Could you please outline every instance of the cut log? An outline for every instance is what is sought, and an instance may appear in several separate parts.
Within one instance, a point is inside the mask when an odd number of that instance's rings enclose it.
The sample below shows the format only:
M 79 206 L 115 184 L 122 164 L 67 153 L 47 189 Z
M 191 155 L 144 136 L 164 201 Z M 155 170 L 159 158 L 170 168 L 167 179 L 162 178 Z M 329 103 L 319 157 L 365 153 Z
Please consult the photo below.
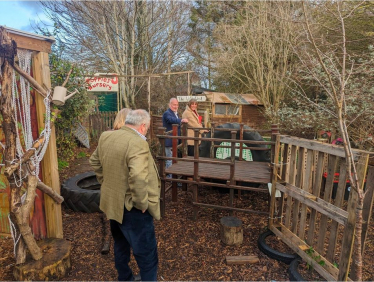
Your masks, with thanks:
M 229 264 L 252 264 L 260 262 L 258 257 L 253 255 L 254 256 L 226 256 L 226 263 Z
M 221 239 L 224 244 L 229 245 L 238 245 L 242 244 L 243 240 L 243 236 L 242 221 L 236 217 L 228 216 L 229 217 L 224 217 L 220 219 L 221 227 Z
M 14 266 L 13 275 L 16 281 L 30 281 L 63 280 L 63 278 L 71 268 L 70 254 L 71 252 L 71 243 L 64 239 L 49 238 L 44 240 L 39 241 L 38 244 L 43 253 L 42 259 L 35 261 L 29 255 L 27 258 L 25 263 L 21 265 Z

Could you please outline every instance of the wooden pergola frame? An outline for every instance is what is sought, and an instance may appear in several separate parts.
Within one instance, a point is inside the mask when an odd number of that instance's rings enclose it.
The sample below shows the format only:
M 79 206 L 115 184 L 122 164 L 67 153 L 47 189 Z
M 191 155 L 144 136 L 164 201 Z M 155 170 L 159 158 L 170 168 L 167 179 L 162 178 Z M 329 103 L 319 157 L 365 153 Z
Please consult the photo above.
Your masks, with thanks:
M 183 71 L 181 72 L 175 72 L 161 73 L 153 74 L 133 75 L 115 75 L 117 77 L 148 77 L 148 111 L 150 114 L 150 110 L 151 90 L 151 78 L 158 78 L 164 76 L 176 75 L 183 74 L 187 74 L 188 85 L 187 90 L 187 95 L 191 95 L 191 91 L 190 74 L 195 72 L 193 71 Z M 114 75 L 112 74 L 106 74 L 108 75 L 103 74 L 94 76 L 96 75 L 88 74 L 90 75 L 85 75 L 83 76 L 99 77 L 97 78 L 113 77 Z M 120 100 L 122 106 L 122 100 L 120 99 L 120 95 L 117 94 L 117 104 L 118 112 L 120 109 L 120 102 L 119 104 Z

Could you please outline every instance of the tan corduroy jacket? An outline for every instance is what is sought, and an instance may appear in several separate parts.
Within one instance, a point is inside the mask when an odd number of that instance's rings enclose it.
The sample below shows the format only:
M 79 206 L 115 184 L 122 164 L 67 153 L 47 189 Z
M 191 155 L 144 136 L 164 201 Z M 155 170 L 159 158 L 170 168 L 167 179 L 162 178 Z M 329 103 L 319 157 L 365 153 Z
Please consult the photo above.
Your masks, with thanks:
M 198 128 L 202 128 L 202 126 L 199 122 L 198 116 L 192 111 L 188 105 L 186 105 L 186 110 L 183 112 L 182 117 L 184 119 L 188 119 L 188 127 Z M 190 137 L 194 137 L 194 130 L 192 129 L 188 129 L 187 132 L 187 136 Z M 193 146 L 194 144 L 194 140 L 187 140 L 187 144 Z
M 103 132 L 99 140 L 98 146 L 90 158 L 90 163 L 96 174 L 98 180 L 101 184 L 100 209 L 105 213 L 108 219 L 113 219 L 122 224 L 124 209 L 130 210 L 134 207 L 140 210 L 148 210 L 153 217 L 158 220 L 160 219 L 160 179 L 158 173 L 157 168 L 149 149 L 148 143 L 144 140 L 132 129 L 125 126 L 118 130 Z

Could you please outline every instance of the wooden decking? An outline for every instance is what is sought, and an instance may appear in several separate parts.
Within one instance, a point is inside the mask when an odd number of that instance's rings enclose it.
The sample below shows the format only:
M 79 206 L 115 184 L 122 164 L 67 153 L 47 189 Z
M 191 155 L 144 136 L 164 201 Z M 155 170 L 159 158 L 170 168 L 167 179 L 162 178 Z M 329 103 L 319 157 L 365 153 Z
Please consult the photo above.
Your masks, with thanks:
M 234 178 L 236 182 L 263 183 L 267 183 L 271 182 L 270 176 L 271 178 L 270 164 L 266 162 L 257 162 L 239 161 L 235 161 Z M 230 180 L 230 160 L 217 160 L 216 158 L 216 163 L 204 163 L 200 162 L 199 165 L 198 174 L 200 178 L 205 178 L 221 180 Z M 194 162 L 178 161 L 180 162 L 175 163 L 165 171 L 167 175 L 168 174 L 178 175 L 190 177 L 193 177 L 194 173 Z M 213 159 L 207 158 L 199 158 L 199 161 L 210 161 Z M 186 158 L 194 159 L 190 157 Z

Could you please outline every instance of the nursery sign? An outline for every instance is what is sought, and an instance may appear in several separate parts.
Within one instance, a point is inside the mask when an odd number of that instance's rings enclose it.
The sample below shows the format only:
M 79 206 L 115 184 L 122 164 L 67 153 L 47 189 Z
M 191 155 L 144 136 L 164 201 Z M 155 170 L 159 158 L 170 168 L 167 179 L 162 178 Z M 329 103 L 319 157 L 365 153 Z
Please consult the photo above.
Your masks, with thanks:
M 98 73 L 93 76 L 95 77 L 86 77 L 85 80 L 87 84 L 86 89 L 87 87 L 87 91 L 91 92 L 95 91 L 96 92 L 117 92 L 118 90 L 118 78 L 117 76 L 109 77 L 98 77 L 103 74 L 99 73 Z M 107 74 L 105 74 L 105 75 L 109 75 Z

